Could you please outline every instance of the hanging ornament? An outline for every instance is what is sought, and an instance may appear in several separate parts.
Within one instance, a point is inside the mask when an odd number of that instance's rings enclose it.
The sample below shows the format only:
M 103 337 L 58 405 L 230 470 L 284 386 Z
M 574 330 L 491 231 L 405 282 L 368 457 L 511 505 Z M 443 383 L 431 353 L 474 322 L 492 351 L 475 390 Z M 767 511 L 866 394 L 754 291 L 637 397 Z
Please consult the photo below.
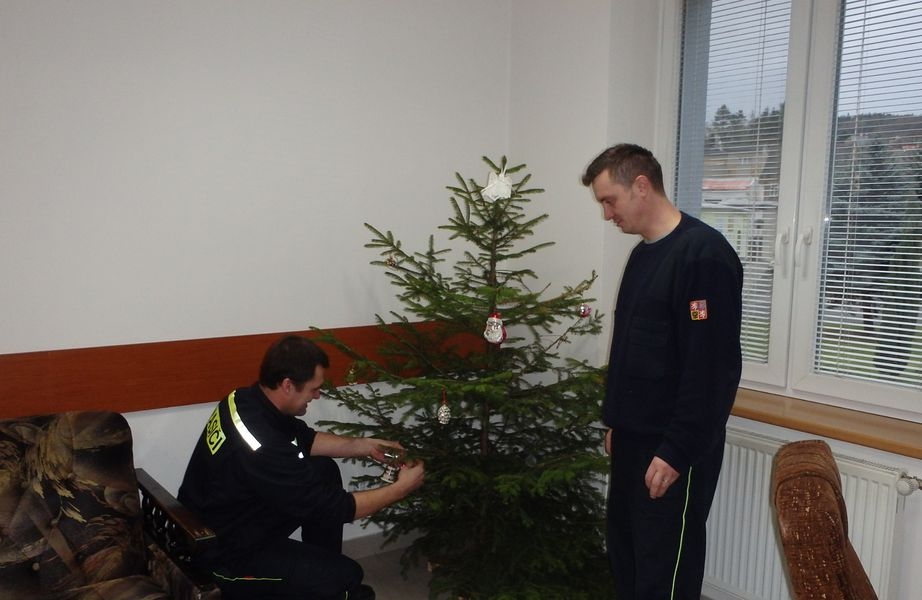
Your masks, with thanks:
M 386 267 L 390 269 L 394 269 L 397 265 L 397 261 L 395 257 L 391 254 L 389 254 L 385 260 L 384 262 Z
M 500 313 L 494 312 L 486 319 L 486 326 L 483 334 L 486 340 L 494 344 L 500 344 L 506 339 L 507 335 Z
M 384 455 L 384 470 L 380 478 L 383 481 L 390 484 L 397 481 L 399 471 L 406 456 L 405 450 L 398 448 L 380 445 L 378 447 Z
M 350 385 L 355 384 L 357 380 L 357 368 L 356 363 L 353 362 L 347 372 L 345 378 L 346 383 Z
M 442 391 L 442 395 L 440 407 L 438 409 L 437 414 L 437 418 L 440 424 L 445 425 L 450 421 L 451 417 L 451 411 L 448 405 L 447 396 L 445 389 L 443 387 Z
M 580 318 L 586 318 L 592 315 L 592 308 L 588 304 L 584 303 L 579 306 L 578 310 L 578 314 Z

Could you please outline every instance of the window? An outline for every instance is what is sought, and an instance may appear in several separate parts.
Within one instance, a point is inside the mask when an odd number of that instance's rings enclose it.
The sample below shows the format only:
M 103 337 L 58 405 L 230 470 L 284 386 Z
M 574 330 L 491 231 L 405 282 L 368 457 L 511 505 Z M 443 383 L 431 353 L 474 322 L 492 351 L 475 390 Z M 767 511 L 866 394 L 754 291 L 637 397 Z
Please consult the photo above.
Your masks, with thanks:
M 922 421 L 922 69 L 922 0 L 685 0 L 684 7 L 676 196 L 680 207 L 720 229 L 737 250 L 745 269 L 743 342 L 745 386 Z

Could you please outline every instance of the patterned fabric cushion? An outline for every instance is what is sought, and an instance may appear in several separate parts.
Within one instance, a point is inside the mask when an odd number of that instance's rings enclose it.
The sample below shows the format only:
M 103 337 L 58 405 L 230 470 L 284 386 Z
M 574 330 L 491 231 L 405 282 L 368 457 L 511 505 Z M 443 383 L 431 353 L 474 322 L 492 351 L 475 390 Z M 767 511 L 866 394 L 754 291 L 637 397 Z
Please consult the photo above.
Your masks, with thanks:
M 842 494 L 840 473 L 828 444 L 821 440 L 805 440 L 787 444 L 781 447 L 775 457 L 772 481 L 772 501 L 775 508 L 783 550 L 787 561 L 792 594 L 797 600 L 877 600 L 877 596 L 849 539 L 846 508 Z
M 105 600 L 170 598 L 146 576 L 147 570 L 136 478 L 133 465 L 131 432 L 125 419 L 117 413 L 81 411 L 0 421 L 0 600 L 34 598 Z

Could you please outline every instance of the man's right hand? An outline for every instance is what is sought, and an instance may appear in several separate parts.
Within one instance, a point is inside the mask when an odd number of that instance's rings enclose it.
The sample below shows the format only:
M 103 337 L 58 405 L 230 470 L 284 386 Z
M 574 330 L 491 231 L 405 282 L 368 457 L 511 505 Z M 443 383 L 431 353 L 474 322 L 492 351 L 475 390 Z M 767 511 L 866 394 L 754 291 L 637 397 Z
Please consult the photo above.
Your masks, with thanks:
M 385 507 L 401 500 L 422 485 L 424 478 L 424 464 L 419 460 L 405 465 L 400 469 L 396 482 L 371 489 L 352 492 L 356 504 L 356 508 L 353 519 L 355 520 L 367 517 Z
M 425 476 L 424 463 L 418 460 L 405 464 L 400 468 L 397 481 L 392 485 L 397 485 L 405 488 L 407 494 L 419 488 L 423 483 Z

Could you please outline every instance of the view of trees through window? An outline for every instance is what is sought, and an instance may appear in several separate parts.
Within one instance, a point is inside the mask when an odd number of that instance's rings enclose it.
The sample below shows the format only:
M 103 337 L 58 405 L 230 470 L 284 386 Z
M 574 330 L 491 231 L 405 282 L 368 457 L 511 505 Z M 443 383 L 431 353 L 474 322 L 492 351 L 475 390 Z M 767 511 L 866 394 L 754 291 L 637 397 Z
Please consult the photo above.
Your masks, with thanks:
M 922 295 L 922 114 L 880 114 L 840 115 L 835 122 L 835 141 L 826 224 L 820 323 L 817 342 L 817 368 L 836 373 L 845 370 L 858 376 L 865 371 L 870 378 L 920 383 L 920 371 L 904 372 L 914 352 L 918 353 L 922 337 L 919 319 Z M 784 112 L 784 103 L 755 115 L 721 105 L 706 125 L 702 218 L 723 229 L 746 264 L 749 278 L 771 279 L 775 262 L 775 216 Z M 759 304 L 746 322 L 749 358 L 757 360 L 767 354 L 767 302 L 757 302 L 769 283 L 747 285 L 751 305 Z M 733 202 L 733 192 L 744 192 L 746 202 Z M 852 348 L 843 352 L 840 347 L 847 339 Z
M 922 116 L 918 114 L 874 113 L 838 116 L 836 124 L 826 217 L 824 267 L 821 284 L 820 326 L 817 332 L 816 369 L 834 374 L 847 373 L 851 376 L 918 385 L 922 382 L 922 375 L 918 363 L 922 339 L 919 319 L 922 295 Z M 916 365 L 907 369 L 913 355 Z
M 803 142 L 783 146 L 805 154 L 794 160 L 782 156 L 788 59 L 791 0 L 687 0 L 685 52 L 697 48 L 688 37 L 707 35 L 706 59 L 690 54 L 683 57 L 683 68 L 694 75 L 707 71 L 705 107 L 683 97 L 683 118 L 704 117 L 700 217 L 722 231 L 737 250 L 745 267 L 743 344 L 746 361 L 768 362 L 772 304 L 792 301 L 775 295 L 776 277 L 789 277 L 797 262 L 781 258 L 782 248 L 804 253 L 804 243 L 819 246 L 816 272 L 815 329 L 812 333 L 813 373 L 918 388 L 922 387 L 922 71 L 922 4 L 919 0 L 842 0 L 837 33 L 837 72 L 828 120 L 827 155 L 806 157 Z M 801 178 L 792 168 L 808 173 L 824 173 L 825 197 L 779 197 L 779 182 L 785 177 Z M 792 239 L 795 229 L 803 236 L 804 205 L 822 203 L 822 221 L 809 230 L 812 237 Z M 795 203 L 796 225 L 778 222 L 779 204 Z M 695 155 L 680 150 L 700 137 L 679 138 L 680 160 Z M 792 343 L 805 343 L 804 332 L 792 332 Z M 689 21 L 706 14 L 706 30 Z M 803 131 L 788 131 L 799 138 Z
M 743 343 L 744 356 L 748 359 L 763 362 L 767 360 L 772 281 L 774 273 L 778 199 L 778 188 L 784 107 L 783 103 L 777 107 L 766 108 L 759 115 L 721 105 L 706 124 L 705 137 L 701 218 L 721 230 L 736 249 L 745 267 Z

